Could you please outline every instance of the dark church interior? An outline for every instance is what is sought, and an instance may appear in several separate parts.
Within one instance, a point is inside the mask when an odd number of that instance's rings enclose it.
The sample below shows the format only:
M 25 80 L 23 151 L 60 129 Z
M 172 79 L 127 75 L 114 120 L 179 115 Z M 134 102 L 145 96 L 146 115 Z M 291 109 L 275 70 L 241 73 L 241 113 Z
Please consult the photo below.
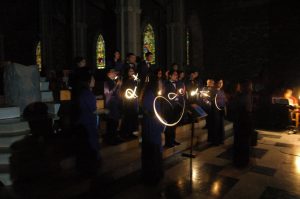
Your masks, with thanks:
M 98 199 L 102 198 L 127 199 L 190 199 L 194 198 L 219 199 L 300 199 L 299 179 L 300 172 L 300 3 L 295 0 L 46 0 L 1 0 L 0 5 L 0 199 Z

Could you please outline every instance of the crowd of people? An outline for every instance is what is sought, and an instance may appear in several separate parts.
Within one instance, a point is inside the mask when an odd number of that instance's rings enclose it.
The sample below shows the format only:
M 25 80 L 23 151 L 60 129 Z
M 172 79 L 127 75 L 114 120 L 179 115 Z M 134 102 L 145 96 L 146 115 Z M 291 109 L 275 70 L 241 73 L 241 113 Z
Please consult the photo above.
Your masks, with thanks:
M 11 174 L 14 186 L 16 192 L 35 198 L 31 193 L 33 187 L 29 184 L 39 182 L 38 176 L 56 176 L 56 178 L 46 178 L 48 185 L 62 177 L 64 173 L 61 169 L 60 161 L 71 154 L 76 158 L 75 170 L 83 177 L 89 177 L 96 176 L 101 164 L 99 136 L 99 126 L 103 119 L 106 123 L 104 142 L 110 145 L 115 145 L 125 141 L 138 138 L 137 133 L 141 124 L 142 150 L 141 157 L 143 182 L 147 184 L 157 184 L 164 176 L 163 163 L 163 147 L 171 148 L 181 144 L 176 138 L 176 128 L 180 125 L 193 122 L 195 115 L 190 112 L 196 107 L 202 107 L 207 114 L 205 127 L 208 133 L 208 142 L 213 146 L 224 144 L 225 135 L 224 126 L 224 119 L 226 112 L 229 118 L 234 124 L 234 145 L 233 164 L 238 167 L 245 167 L 249 163 L 251 147 L 256 144 L 256 137 L 253 129 L 252 114 L 253 107 L 251 81 L 243 81 L 238 84 L 235 94 L 228 100 L 223 89 L 223 79 L 217 78 L 208 78 L 205 84 L 200 78 L 199 71 L 192 69 L 187 73 L 179 69 L 178 64 L 173 64 L 170 68 L 164 69 L 152 65 L 153 56 L 151 52 L 145 53 L 145 60 L 137 64 L 136 57 L 132 52 L 128 54 L 125 63 L 120 62 L 120 53 L 116 51 L 112 60 L 108 61 L 105 78 L 103 82 L 103 92 L 105 104 L 105 108 L 109 110 L 107 115 L 100 119 L 97 113 L 96 98 L 93 92 L 96 83 L 92 70 L 87 66 L 84 58 L 76 58 L 76 66 L 67 78 L 63 79 L 64 85 L 72 90 L 71 102 L 62 102 L 58 115 L 60 119 L 54 126 L 47 114 L 47 108 L 45 104 L 38 102 L 29 105 L 25 110 L 23 116 L 30 123 L 31 134 L 22 140 L 12 145 Z M 29 165 L 30 161 L 24 160 L 22 153 L 36 154 L 35 158 L 37 166 L 43 168 L 33 175 L 36 165 Z M 161 96 L 163 100 L 159 100 L 153 105 L 157 96 Z M 162 133 L 164 133 L 165 140 L 163 146 Z M 20 165 L 25 165 L 23 170 L 19 170 Z M 159 120 L 157 111 L 163 120 Z M 172 93 L 173 97 L 168 96 Z M 179 117 L 182 112 L 183 116 Z

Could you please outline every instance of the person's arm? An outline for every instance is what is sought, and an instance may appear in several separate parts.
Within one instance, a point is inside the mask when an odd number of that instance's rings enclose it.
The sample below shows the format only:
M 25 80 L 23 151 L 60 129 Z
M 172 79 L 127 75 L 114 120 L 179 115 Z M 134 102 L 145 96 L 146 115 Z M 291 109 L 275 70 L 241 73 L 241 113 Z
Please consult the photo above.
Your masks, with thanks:
M 118 88 L 119 90 L 119 88 L 122 84 L 121 80 L 119 80 L 115 86 L 114 86 L 110 91 L 109 86 L 107 82 L 104 82 L 104 95 L 108 95 L 111 96 Z

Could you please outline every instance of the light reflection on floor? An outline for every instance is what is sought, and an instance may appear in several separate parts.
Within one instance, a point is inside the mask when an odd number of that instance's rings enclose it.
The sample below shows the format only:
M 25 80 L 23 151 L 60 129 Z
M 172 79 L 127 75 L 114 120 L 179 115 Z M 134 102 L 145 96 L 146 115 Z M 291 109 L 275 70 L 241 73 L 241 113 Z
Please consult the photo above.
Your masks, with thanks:
M 263 133 L 270 136 L 263 136 L 259 141 L 256 152 L 258 157 L 252 157 L 252 165 L 244 169 L 240 170 L 233 167 L 230 158 L 226 155 L 219 157 L 218 156 L 228 149 L 232 143 L 232 139 L 228 139 L 225 143 L 226 146 L 212 147 L 198 153 L 195 159 L 191 161 L 187 159 L 166 171 L 166 176 L 162 182 L 155 188 L 151 189 L 152 194 L 149 193 L 147 198 L 164 198 L 168 199 L 195 198 L 219 198 L 230 199 L 232 198 L 253 199 L 277 198 L 276 194 L 280 194 L 280 198 L 298 198 L 300 195 L 300 191 L 299 187 L 300 183 L 300 134 L 292 135 L 287 135 L 286 133 L 270 132 L 263 131 Z M 120 194 L 115 198 L 141 198 L 145 198 L 145 190 L 142 185 L 139 185 Z M 275 143 L 286 143 L 280 145 L 276 146 Z M 133 197 L 132 191 L 136 192 Z

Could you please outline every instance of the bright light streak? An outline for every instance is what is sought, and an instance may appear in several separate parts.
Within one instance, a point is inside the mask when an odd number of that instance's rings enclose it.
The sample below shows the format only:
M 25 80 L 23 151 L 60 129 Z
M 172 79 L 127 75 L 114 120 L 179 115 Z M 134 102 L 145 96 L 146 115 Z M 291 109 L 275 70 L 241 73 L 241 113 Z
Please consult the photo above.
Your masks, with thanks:
M 218 106 L 217 102 L 217 98 L 218 94 L 216 94 L 215 99 L 215 105 L 218 110 L 223 110 Z
M 170 100 L 174 100 L 178 95 L 175 93 L 168 93 L 168 99 Z
M 184 93 L 183 89 L 181 87 L 178 91 L 179 94 L 183 95 Z
M 136 75 L 132 75 L 134 79 L 134 81 L 138 81 L 139 80 L 138 77 L 138 72 Z
M 209 92 L 210 91 L 200 91 L 200 94 L 205 97 L 210 97 Z
M 128 99 L 134 99 L 138 97 L 136 94 L 137 87 L 135 86 L 134 90 L 130 89 L 131 88 L 126 89 L 125 93 L 125 97 Z
M 191 92 L 191 96 L 194 96 L 198 94 L 198 87 L 196 90 L 192 91 Z
M 158 96 L 154 99 L 153 104 L 153 108 L 156 116 L 160 122 L 166 126 L 174 126 L 179 123 L 183 116 L 185 108 L 185 100 L 183 100 L 183 107 L 179 118 L 176 122 L 170 123 L 169 123 L 163 119 L 161 115 L 158 112 L 156 108 L 156 101 L 161 98 L 162 99 L 163 99 L 168 102 L 170 106 L 172 106 L 171 102 L 168 100 L 174 100 L 177 96 L 177 94 L 175 93 L 169 93 L 168 95 L 168 99 L 162 96 Z

